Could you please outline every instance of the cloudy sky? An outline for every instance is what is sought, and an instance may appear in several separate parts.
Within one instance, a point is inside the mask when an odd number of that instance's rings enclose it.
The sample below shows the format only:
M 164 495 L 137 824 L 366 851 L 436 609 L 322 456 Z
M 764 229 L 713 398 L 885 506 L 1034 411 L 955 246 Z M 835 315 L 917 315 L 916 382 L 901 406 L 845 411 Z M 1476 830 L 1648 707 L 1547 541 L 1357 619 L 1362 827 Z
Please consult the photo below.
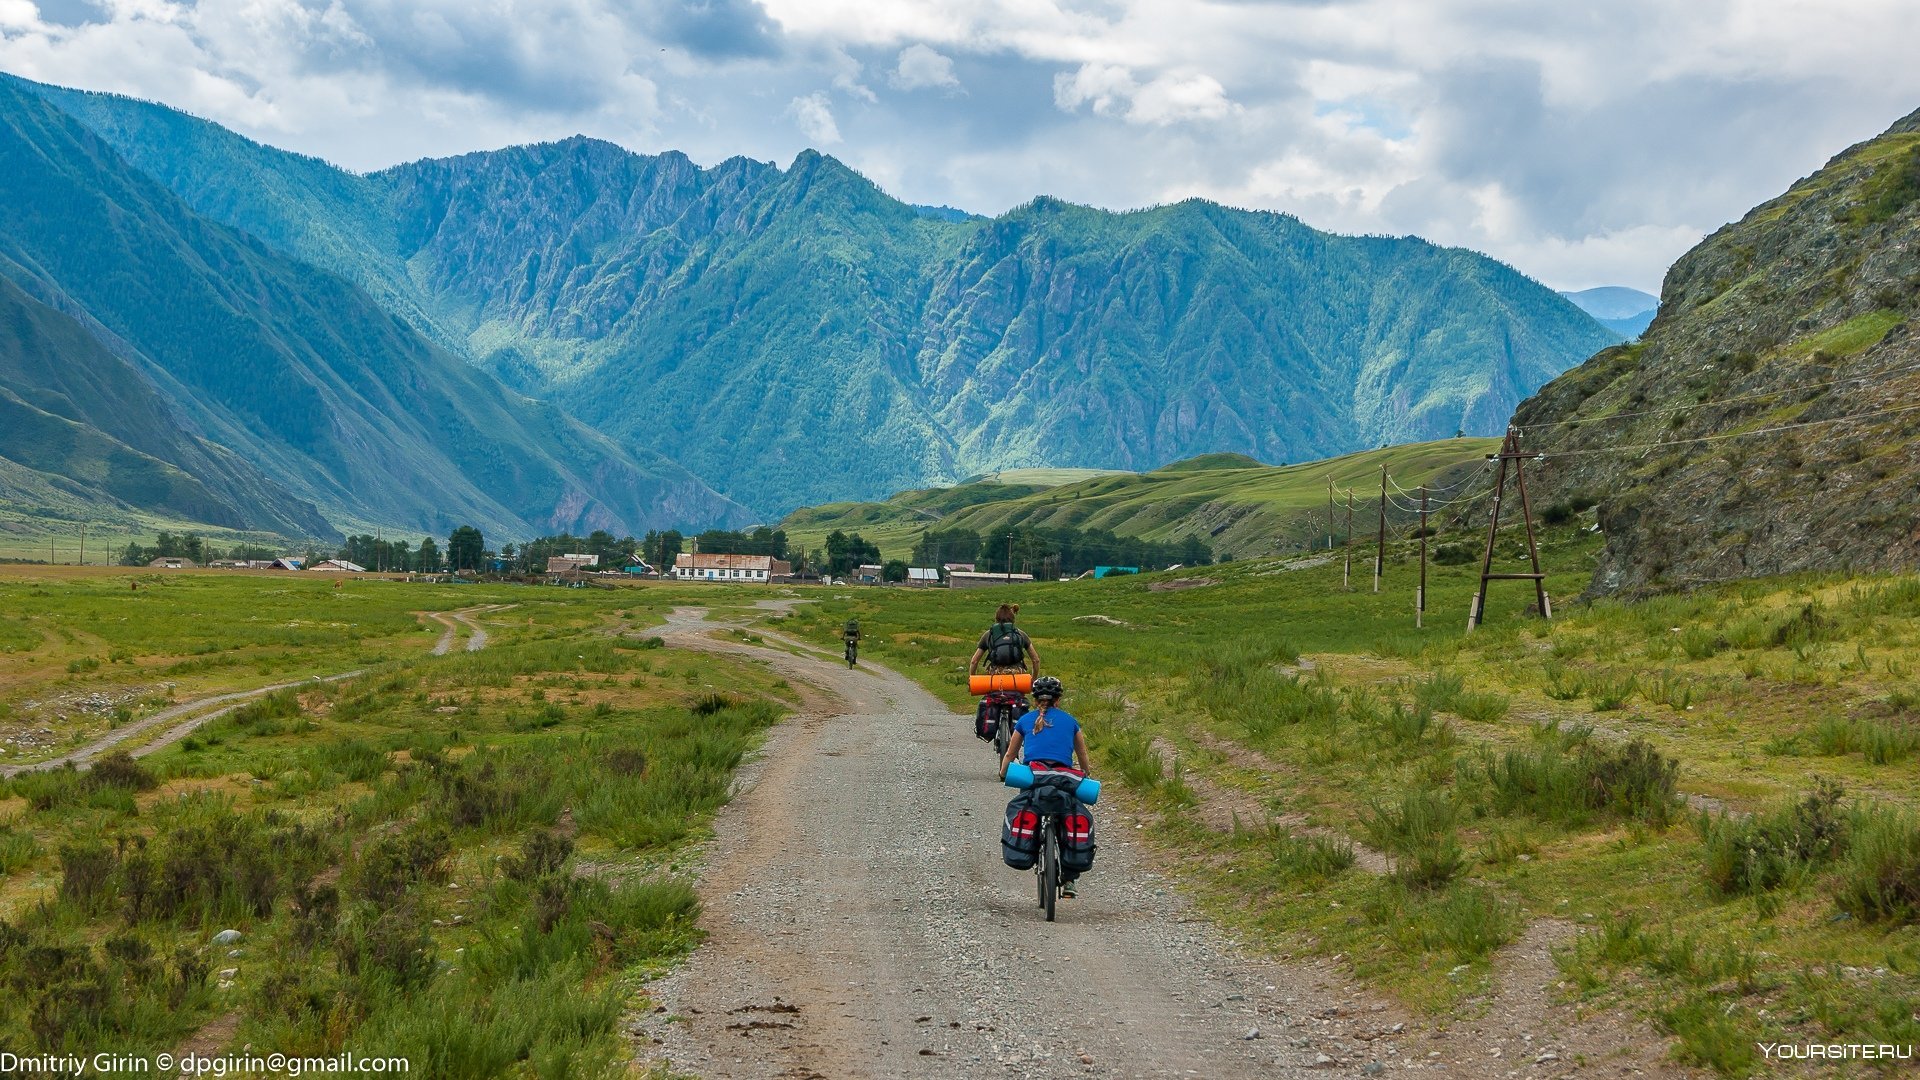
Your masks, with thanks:
M 0 70 L 41 80 L 158 99 L 269 142 L 365 170 L 413 158 L 586 133 L 647 152 L 679 148 L 705 164 L 738 154 L 785 163 L 809 145 L 838 156 L 906 200 L 995 214 L 1041 193 L 1125 209 L 1199 195 L 1242 206 L 1289 211 L 1324 229 L 1417 235 L 1487 251 L 1559 289 L 1619 283 L 1654 291 L 1667 264 L 1702 235 L 1920 105 L 1920 4 L 1910 0 L 1619 0 L 1605 4 L 1530 0 L 430 0 L 0 0 Z

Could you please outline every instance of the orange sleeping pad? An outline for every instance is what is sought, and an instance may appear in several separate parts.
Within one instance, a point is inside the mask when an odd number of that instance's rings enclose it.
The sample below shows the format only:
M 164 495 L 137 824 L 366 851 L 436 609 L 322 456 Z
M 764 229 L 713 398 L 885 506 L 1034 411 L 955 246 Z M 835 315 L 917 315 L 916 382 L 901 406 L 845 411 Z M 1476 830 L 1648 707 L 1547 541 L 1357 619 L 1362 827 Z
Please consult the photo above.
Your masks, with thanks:
M 969 692 L 973 695 L 982 695 L 998 691 L 1011 691 L 1025 693 L 1031 690 L 1033 676 L 1029 673 L 1003 673 L 969 675 Z

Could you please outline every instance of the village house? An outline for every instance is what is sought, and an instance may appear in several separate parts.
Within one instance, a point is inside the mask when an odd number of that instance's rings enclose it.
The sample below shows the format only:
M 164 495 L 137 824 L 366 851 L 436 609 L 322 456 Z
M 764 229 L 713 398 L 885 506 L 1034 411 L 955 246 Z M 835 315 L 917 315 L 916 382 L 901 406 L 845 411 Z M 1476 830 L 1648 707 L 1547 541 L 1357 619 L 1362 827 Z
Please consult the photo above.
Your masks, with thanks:
M 923 587 L 938 587 L 941 583 L 940 572 L 936 569 L 928 567 L 909 567 L 907 581 L 908 586 Z
M 680 580 L 748 582 L 764 583 L 774 579 L 790 577 L 792 572 L 791 563 L 764 555 L 748 555 L 693 553 L 683 552 L 677 556 L 672 572 L 674 578 Z
M 1014 574 L 955 571 L 948 574 L 949 587 L 954 588 L 982 588 L 1013 583 L 1030 583 L 1034 580 L 1031 574 Z
M 308 569 L 315 571 L 347 572 L 360 573 L 367 572 L 365 567 L 351 561 L 342 559 L 330 559 L 313 563 Z
M 547 574 L 556 575 L 579 571 L 598 564 L 597 556 L 577 555 L 550 556 L 547 565 Z
M 148 565 L 149 568 L 168 569 L 178 569 L 197 568 L 198 564 L 189 559 L 178 557 L 163 557 L 154 558 Z

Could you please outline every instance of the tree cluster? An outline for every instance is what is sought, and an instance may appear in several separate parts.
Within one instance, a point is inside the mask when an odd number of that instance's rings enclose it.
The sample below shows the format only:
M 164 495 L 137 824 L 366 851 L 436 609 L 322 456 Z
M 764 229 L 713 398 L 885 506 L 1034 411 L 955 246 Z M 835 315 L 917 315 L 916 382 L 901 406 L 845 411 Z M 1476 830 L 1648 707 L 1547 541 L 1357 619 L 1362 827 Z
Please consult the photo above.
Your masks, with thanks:
M 279 555 L 274 549 L 252 544 L 239 544 L 223 549 L 209 543 L 197 533 L 189 532 L 178 535 L 162 530 L 153 545 L 128 544 L 121 552 L 119 563 L 128 566 L 143 566 L 160 557 L 184 558 L 200 564 L 223 559 L 244 560 L 269 560 Z
M 1031 573 L 1037 577 L 1074 576 L 1098 566 L 1124 566 L 1152 570 L 1177 565 L 1208 565 L 1215 560 L 1210 546 L 1196 534 L 1165 542 L 1120 535 L 1104 529 L 1081 530 L 1070 527 L 1016 526 L 1007 532 L 987 536 L 962 528 L 927 531 L 916 544 L 913 552 L 915 564 L 936 566 L 951 562 L 973 562 L 982 572 L 1003 573 L 1008 572 Z

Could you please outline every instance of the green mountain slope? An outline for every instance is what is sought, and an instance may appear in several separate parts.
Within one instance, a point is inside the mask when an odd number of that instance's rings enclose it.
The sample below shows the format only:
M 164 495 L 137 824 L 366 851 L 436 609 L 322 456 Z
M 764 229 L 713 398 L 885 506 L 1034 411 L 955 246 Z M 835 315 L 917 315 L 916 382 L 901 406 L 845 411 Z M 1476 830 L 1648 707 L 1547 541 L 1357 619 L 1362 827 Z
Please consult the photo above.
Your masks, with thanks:
M 0 458 L 68 482 L 69 493 L 221 527 L 262 529 L 297 536 L 327 532 L 329 528 L 314 506 L 291 498 L 284 489 L 219 447 L 193 437 L 137 368 L 109 350 L 73 319 L 33 299 L 11 281 L 0 276 Z
M 204 213 L 359 283 L 393 312 L 523 390 L 545 396 L 623 443 L 661 452 L 765 515 L 833 497 L 863 497 L 1000 469 L 1039 466 L 1141 469 L 1215 450 L 1290 462 L 1411 439 L 1493 432 L 1525 394 L 1616 337 L 1557 294 L 1485 257 L 1408 238 L 1329 236 L 1284 215 L 1238 211 L 1199 201 L 1116 214 L 1042 198 L 993 220 L 931 215 L 893 199 L 834 159 L 807 151 L 786 170 L 738 158 L 702 170 L 677 153 L 647 157 L 584 138 L 403 165 L 367 177 L 329 176 L 322 164 L 254 144 L 168 110 L 123 99 L 37 87 Z
M 1515 413 L 1527 446 L 1547 456 L 1532 476 L 1537 507 L 1578 495 L 1601 500 L 1599 518 L 1608 540 L 1592 586 L 1596 592 L 1634 591 L 1814 568 L 1911 567 L 1920 563 L 1920 537 L 1911 494 L 1920 470 L 1920 249 L 1920 116 L 1917 111 L 1877 138 L 1854 146 L 1781 195 L 1713 234 L 1675 263 L 1666 276 L 1658 315 L 1639 344 L 1608 349 L 1545 387 Z
M 1413 491 L 1423 484 L 1460 489 L 1484 480 L 1485 458 L 1499 443 L 1487 438 L 1460 438 L 1397 446 L 1292 466 L 1265 466 L 1234 455 L 1206 455 L 1144 473 L 1119 473 L 1048 486 L 982 482 L 901 492 L 882 502 L 836 503 L 794 511 L 780 525 L 797 544 L 816 549 L 830 531 L 856 532 L 878 544 L 889 558 L 906 558 L 920 535 L 930 529 L 963 529 L 994 536 L 1018 526 L 1111 530 L 1116 534 L 1166 542 L 1199 535 L 1217 550 L 1242 557 L 1310 549 L 1326 544 L 1329 480 L 1342 498 L 1334 521 L 1335 533 L 1345 535 L 1345 492 L 1355 492 L 1354 535 L 1369 536 L 1377 521 L 1380 474 L 1383 466 L 1400 486 Z M 1413 516 L 1400 507 L 1418 505 L 1396 493 L 1387 513 L 1397 536 Z
M 66 114 L 9 80 L 0 82 L 0 274 L 84 317 L 95 337 L 122 346 L 197 436 L 242 458 L 294 497 L 318 504 L 330 518 L 436 531 L 469 522 L 508 536 L 597 528 L 636 532 L 657 525 L 741 519 L 745 514 L 667 460 L 627 452 L 550 406 L 526 400 L 429 342 L 342 278 L 286 258 L 255 239 L 204 219 Z M 118 439 L 143 419 L 94 416 L 93 427 Z

